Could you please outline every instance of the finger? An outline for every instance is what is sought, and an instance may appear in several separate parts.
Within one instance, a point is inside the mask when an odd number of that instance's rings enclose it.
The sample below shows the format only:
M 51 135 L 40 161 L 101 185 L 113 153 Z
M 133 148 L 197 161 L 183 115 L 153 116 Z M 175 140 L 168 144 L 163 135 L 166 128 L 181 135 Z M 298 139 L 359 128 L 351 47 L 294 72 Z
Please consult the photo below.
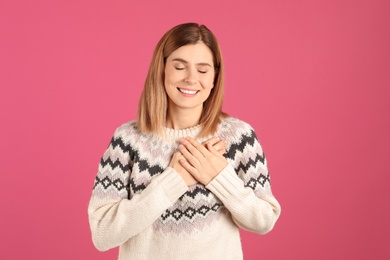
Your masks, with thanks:
M 214 146 L 208 144 L 207 147 L 207 148 L 212 154 L 217 155 L 221 155 L 218 150 L 216 150 Z
M 188 151 L 200 161 L 201 160 L 205 157 L 204 149 L 206 151 L 208 150 L 202 145 L 194 139 L 188 137 L 180 140 L 181 144 L 185 146 Z
M 191 165 L 185 158 L 181 158 L 180 160 L 179 158 L 179 161 L 183 168 L 189 172 L 189 173 L 195 177 L 197 173 L 197 172 L 196 168 Z
M 220 141 L 213 145 L 214 148 L 218 151 L 225 149 L 227 145 L 227 142 L 223 140 Z
M 197 156 L 198 159 L 202 159 L 202 158 L 198 156 L 200 155 L 205 158 L 205 157 L 209 156 L 209 151 L 202 145 L 197 141 L 194 139 L 190 137 L 188 137 L 184 139 L 183 144 L 185 144 L 188 149 L 189 147 L 189 149 L 191 153 L 194 152 L 194 155 Z M 198 151 L 196 151 L 192 148 L 194 148 Z M 208 145 L 210 145 L 209 143 Z
M 177 159 L 181 157 L 182 155 L 180 151 L 178 151 L 174 153 L 173 158 L 177 160 Z
M 200 161 L 200 159 L 199 159 L 190 152 L 187 148 L 187 147 L 182 144 L 179 145 L 180 152 L 181 152 L 183 157 L 193 166 L 195 167 L 199 165 Z M 192 148 L 195 149 L 196 151 L 196 148 Z M 198 153 L 200 154 L 199 151 Z
M 226 149 L 219 149 L 221 150 L 217 150 L 220 155 L 223 155 L 227 152 Z
M 201 144 L 205 146 L 208 144 L 214 145 L 218 143 L 220 140 L 220 139 L 218 136 L 216 137 L 211 138 L 206 141 Z

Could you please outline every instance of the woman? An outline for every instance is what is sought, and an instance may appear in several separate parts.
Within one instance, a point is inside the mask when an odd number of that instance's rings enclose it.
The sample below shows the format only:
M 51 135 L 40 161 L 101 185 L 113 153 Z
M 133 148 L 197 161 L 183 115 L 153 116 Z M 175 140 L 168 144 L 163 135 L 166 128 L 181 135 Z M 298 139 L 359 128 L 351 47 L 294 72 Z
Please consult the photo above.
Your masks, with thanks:
M 273 227 L 280 214 L 280 206 L 272 194 L 266 160 L 261 147 L 251 126 L 222 112 L 223 90 L 223 65 L 219 45 L 212 32 L 204 26 L 191 23 L 176 26 L 165 34 L 156 47 L 139 105 L 137 120 L 126 123 L 118 128 L 101 160 L 88 210 L 90 224 L 94 245 L 102 251 L 119 246 L 119 259 L 243 259 L 239 233 L 239 228 L 262 234 L 269 232 Z

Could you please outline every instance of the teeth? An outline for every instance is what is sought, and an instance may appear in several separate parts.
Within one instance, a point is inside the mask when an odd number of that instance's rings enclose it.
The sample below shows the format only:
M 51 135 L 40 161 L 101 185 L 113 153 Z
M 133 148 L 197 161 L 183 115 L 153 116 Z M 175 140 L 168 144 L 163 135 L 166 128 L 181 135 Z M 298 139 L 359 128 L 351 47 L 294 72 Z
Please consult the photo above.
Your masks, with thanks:
M 180 89 L 179 87 L 179 91 L 186 94 L 191 94 L 192 95 L 197 93 L 197 90 L 190 90 Z

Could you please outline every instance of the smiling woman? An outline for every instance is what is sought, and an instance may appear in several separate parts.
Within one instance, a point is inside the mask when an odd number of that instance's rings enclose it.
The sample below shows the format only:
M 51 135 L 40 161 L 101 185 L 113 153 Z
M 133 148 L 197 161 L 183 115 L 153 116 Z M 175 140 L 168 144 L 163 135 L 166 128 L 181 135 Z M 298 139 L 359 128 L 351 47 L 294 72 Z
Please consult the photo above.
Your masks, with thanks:
M 280 206 L 271 191 L 270 178 L 264 153 L 251 126 L 222 112 L 223 90 L 223 66 L 221 52 L 216 38 L 205 26 L 191 23 L 176 26 L 165 34 L 156 47 L 139 105 L 138 119 L 124 124 L 118 128 L 100 162 L 88 210 L 93 243 L 101 251 L 120 246 L 119 259 L 243 259 L 239 227 L 263 235 L 272 229 L 280 214 Z
M 191 23 L 187 24 L 182 24 L 173 28 L 164 35 L 159 42 L 155 50 L 146 80 L 139 105 L 138 116 L 138 125 L 142 131 L 164 133 L 163 126 L 166 126 L 167 122 L 169 101 L 165 87 L 167 74 L 170 67 L 168 66 L 170 62 L 175 61 L 172 65 L 176 65 L 179 70 L 183 69 L 186 73 L 181 76 L 184 83 L 194 83 L 193 75 L 187 75 L 193 71 L 193 64 L 189 64 L 190 62 L 195 63 L 200 72 L 206 72 L 205 67 L 209 66 L 213 69 L 206 70 L 213 74 L 213 88 L 209 96 L 204 102 L 202 108 L 201 115 L 197 123 L 202 124 L 201 136 L 214 133 L 222 119 L 226 114 L 222 112 L 223 92 L 223 65 L 220 47 L 216 38 L 210 30 L 206 27 Z M 190 53 L 196 49 L 200 57 Z M 178 55 L 184 55 L 188 55 L 188 60 Z M 188 92 L 192 89 L 181 88 Z

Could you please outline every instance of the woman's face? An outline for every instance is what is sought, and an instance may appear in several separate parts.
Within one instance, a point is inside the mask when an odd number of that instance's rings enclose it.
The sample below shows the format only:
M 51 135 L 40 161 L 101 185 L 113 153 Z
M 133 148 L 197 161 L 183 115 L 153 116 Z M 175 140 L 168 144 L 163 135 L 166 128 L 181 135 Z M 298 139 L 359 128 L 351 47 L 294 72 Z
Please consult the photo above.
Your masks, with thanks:
M 192 110 L 195 112 L 201 112 L 203 107 L 203 103 L 208 98 L 213 87 L 215 73 L 213 61 L 213 56 L 211 50 L 202 42 L 199 43 L 186 45 L 179 48 L 173 52 L 167 57 L 165 67 L 165 79 L 164 83 L 165 89 L 169 98 L 169 109 L 175 111 L 178 109 L 183 109 Z

